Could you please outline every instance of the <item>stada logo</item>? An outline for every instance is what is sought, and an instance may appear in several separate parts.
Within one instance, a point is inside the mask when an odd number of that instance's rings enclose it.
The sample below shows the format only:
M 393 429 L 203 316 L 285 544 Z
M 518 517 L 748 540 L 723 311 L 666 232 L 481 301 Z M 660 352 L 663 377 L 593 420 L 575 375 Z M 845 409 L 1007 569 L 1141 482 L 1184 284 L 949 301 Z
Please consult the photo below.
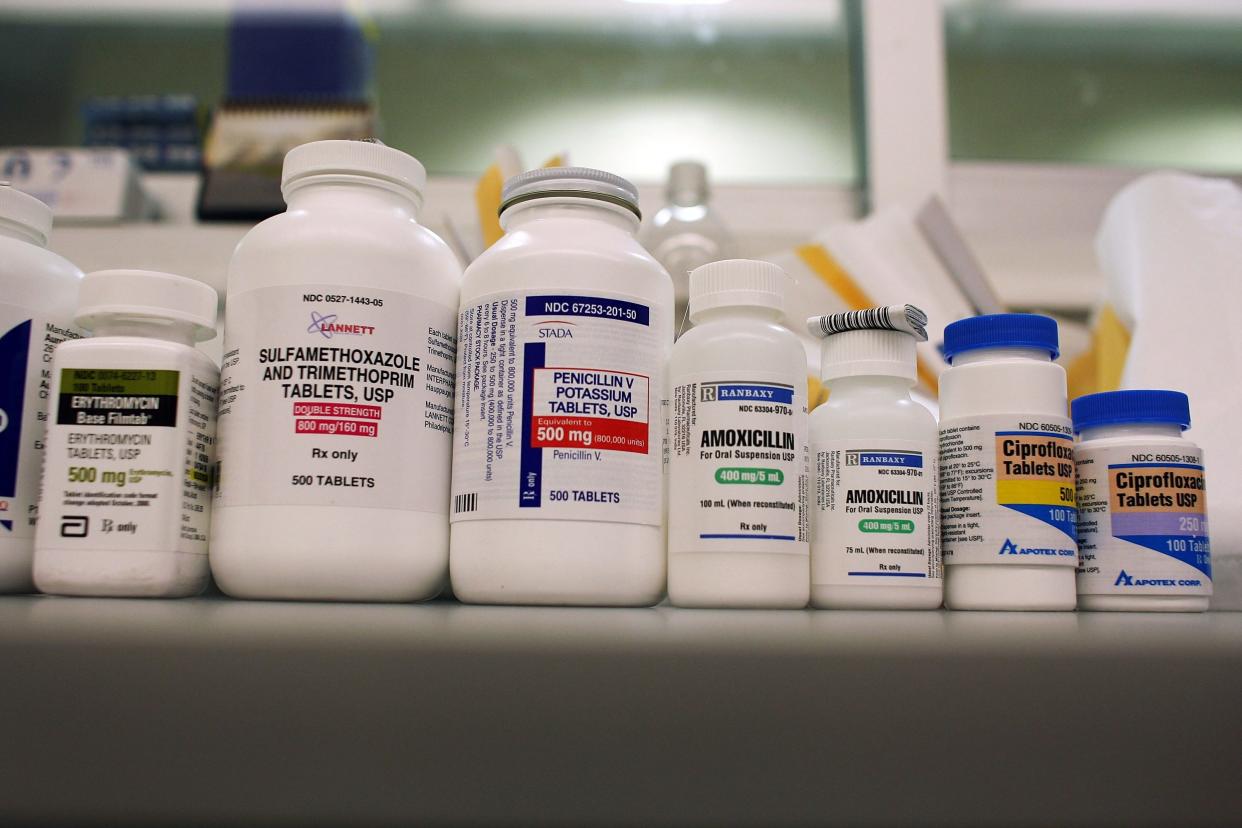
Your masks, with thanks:
M 358 336 L 372 336 L 375 330 L 374 326 L 338 322 L 338 314 L 321 314 L 316 311 L 311 310 L 311 322 L 307 329 L 307 333 L 316 333 L 329 340 L 337 335 Z

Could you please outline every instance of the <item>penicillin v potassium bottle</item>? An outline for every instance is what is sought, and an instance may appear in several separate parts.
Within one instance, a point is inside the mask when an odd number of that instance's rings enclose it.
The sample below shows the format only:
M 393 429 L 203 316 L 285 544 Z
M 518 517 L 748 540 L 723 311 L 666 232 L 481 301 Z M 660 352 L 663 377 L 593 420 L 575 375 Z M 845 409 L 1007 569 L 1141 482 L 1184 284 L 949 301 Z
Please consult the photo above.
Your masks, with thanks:
M 1075 571 L 1077 562 L 1075 477 L 1073 431 L 1067 412 L 1066 374 L 1053 360 L 1058 356 L 1058 332 L 1055 319 L 1033 314 L 1000 314 L 961 319 L 945 328 L 944 353 L 951 366 L 940 377 L 940 427 L 942 546 L 945 566 L 945 604 L 950 609 L 1005 610 L 1073 610 L 1076 604 Z
M 931 412 L 912 398 L 910 391 L 916 380 L 916 342 L 926 340 L 926 314 L 909 304 L 811 318 L 807 323 L 811 334 L 822 337 L 821 374 L 829 392 L 828 400 L 811 414 L 810 430 L 816 483 L 811 558 L 813 606 L 832 609 L 935 609 L 942 604 L 943 586 L 940 540 L 937 424 Z
M 301 145 L 287 154 L 281 180 L 288 211 L 258 224 L 240 243 L 230 263 L 221 389 L 219 462 L 212 531 L 211 570 L 222 589 L 234 597 L 380 601 L 409 601 L 431 598 L 442 589 L 447 572 L 449 487 L 456 320 L 460 272 L 456 258 L 442 240 L 418 223 L 426 177 L 422 165 L 411 156 L 376 142 L 333 140 Z
M 467 268 L 462 286 L 453 473 L 451 571 L 454 593 L 463 601 L 476 603 L 650 605 L 661 599 L 665 586 L 664 480 L 666 369 L 672 342 L 673 286 L 668 274 L 635 239 L 640 217 L 634 185 L 614 174 L 586 168 L 549 168 L 516 175 L 505 183 L 499 217 L 507 234 Z
M 670 365 L 671 403 L 668 592 L 674 606 L 694 607 L 804 608 L 809 592 L 808 464 L 806 354 L 800 339 L 780 324 L 788 278 L 779 266 L 754 260 L 726 260 L 699 266 L 689 276 L 689 315 L 695 326 L 674 344 Z
M 1160 390 L 1125 390 L 1088 395 L 1074 400 L 1071 407 L 1079 442 L 1076 447 L 1080 561 L 1077 576 L 1079 608 L 1089 610 L 1172 611 L 1205 611 L 1208 607 L 1212 586 L 1202 450 L 1181 433 L 1190 426 L 1189 400 L 1184 393 Z
M 51 362 L 54 350 L 64 340 L 81 336 L 72 326 L 82 274 L 75 266 L 45 248 L 52 225 L 52 210 L 39 200 L 0 181 L 0 593 L 31 591 L 32 587 L 32 559 L 48 403 L 52 381 Z
M 199 593 L 206 583 L 211 489 L 219 369 L 193 345 L 214 337 L 218 294 L 204 283 L 172 274 L 137 270 L 114 270 L 89 273 L 82 284 L 76 322 L 94 336 L 60 345 L 55 351 L 49 425 L 34 565 L 35 585 L 47 594 L 176 598 Z

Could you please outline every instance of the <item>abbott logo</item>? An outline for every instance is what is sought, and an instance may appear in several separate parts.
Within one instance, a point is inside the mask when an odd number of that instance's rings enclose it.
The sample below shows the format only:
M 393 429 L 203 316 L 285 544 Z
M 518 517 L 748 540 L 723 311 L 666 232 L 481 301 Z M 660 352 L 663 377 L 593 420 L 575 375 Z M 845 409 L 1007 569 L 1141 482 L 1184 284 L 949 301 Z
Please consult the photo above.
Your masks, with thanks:
M 60 536 L 68 538 L 79 538 L 86 537 L 89 532 L 89 516 L 70 516 L 66 515 L 62 520 L 60 528 Z

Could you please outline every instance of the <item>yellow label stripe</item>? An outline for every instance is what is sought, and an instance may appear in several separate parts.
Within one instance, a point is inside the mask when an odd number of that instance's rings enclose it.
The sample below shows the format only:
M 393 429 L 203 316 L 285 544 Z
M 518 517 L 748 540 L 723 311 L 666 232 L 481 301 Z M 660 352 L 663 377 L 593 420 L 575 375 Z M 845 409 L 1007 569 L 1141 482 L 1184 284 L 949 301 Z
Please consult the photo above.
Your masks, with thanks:
M 1038 505 L 1061 506 L 1073 509 L 1076 505 L 1074 482 L 1055 481 L 997 480 L 997 502 L 1001 505 Z M 1068 495 L 1068 500 L 1064 499 L 1064 495 Z

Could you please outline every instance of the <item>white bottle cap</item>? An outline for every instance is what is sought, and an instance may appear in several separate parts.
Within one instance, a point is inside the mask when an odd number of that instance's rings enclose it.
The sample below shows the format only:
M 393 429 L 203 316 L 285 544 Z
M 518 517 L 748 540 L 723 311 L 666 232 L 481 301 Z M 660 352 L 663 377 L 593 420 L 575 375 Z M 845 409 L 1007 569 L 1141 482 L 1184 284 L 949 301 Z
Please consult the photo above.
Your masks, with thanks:
M 426 182 L 426 171 L 422 164 L 412 156 L 378 142 L 358 140 L 323 140 L 300 145 L 289 151 L 284 160 L 281 185 L 283 193 L 287 195 L 290 184 L 300 179 L 313 175 L 332 174 L 355 175 L 375 178 L 399 185 L 414 193 L 420 205 Z
M 205 283 L 170 273 L 140 270 L 105 270 L 88 273 L 81 283 L 76 323 L 84 329 L 93 330 L 101 318 L 115 316 L 168 320 L 191 323 L 196 327 L 195 337 L 199 342 L 214 338 L 218 298 L 216 291 Z
M 916 339 L 908 333 L 890 330 L 865 329 L 839 332 L 826 337 L 821 344 L 821 378 L 825 381 L 854 376 L 887 376 L 903 378 L 913 382 L 917 381 L 917 367 Z
M 676 161 L 670 166 L 667 187 L 667 196 L 670 202 L 679 206 L 693 206 L 707 203 L 709 196 L 709 187 L 706 166 L 701 162 L 690 160 Z
M 741 306 L 762 307 L 783 311 L 788 277 L 781 267 L 764 261 L 743 259 L 733 259 L 714 262 L 695 268 L 690 274 L 689 315 L 692 321 L 697 321 L 697 316 L 707 310 L 728 306 Z
M 25 231 L 35 236 L 39 245 L 46 246 L 53 222 L 53 216 L 51 208 L 38 199 L 13 187 L 7 182 L 0 182 L 0 221 L 6 221 L 18 225 Z

